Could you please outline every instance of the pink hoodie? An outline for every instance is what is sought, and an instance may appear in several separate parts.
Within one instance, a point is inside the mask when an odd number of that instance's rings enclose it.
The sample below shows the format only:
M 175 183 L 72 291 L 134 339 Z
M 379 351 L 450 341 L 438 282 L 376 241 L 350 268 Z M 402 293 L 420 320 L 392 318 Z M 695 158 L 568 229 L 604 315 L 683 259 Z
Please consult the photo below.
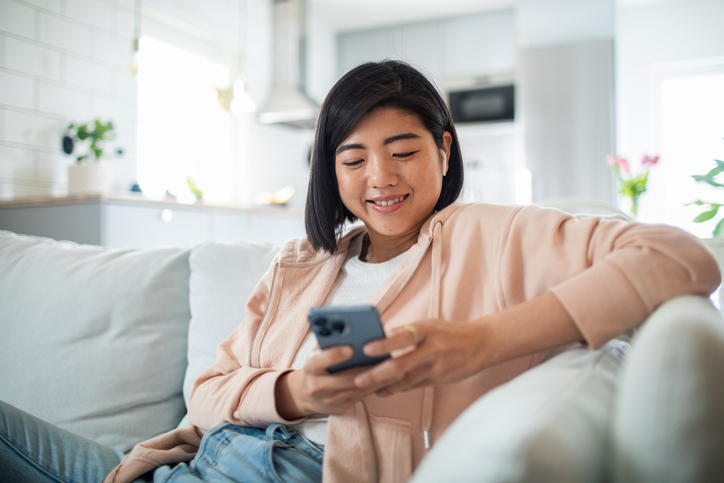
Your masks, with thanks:
M 450 321 L 476 319 L 552 291 L 569 313 L 592 349 L 639 324 L 661 303 L 680 294 L 708 295 L 721 283 L 716 261 L 697 239 L 673 227 L 636 224 L 594 217 L 578 219 L 559 211 L 532 206 L 508 206 L 481 204 L 455 204 L 431 216 L 394 274 L 368 302 L 378 307 L 387 331 L 427 317 Z M 158 465 L 190 460 L 203 432 L 225 421 L 239 425 L 265 427 L 274 422 L 294 424 L 301 420 L 286 421 L 277 413 L 274 392 L 277 378 L 288 369 L 309 328 L 305 318 L 309 308 L 324 302 L 342 265 L 351 239 L 364 233 L 360 227 L 342 238 L 337 253 L 315 252 L 305 237 L 287 242 L 247 303 L 245 319 L 219 347 L 216 362 L 199 376 L 189 403 L 189 420 L 195 427 L 177 430 L 137 446 L 104 481 L 128 481 Z M 500 363 L 460 382 L 413 390 L 384 398 L 369 396 L 346 415 L 330 415 L 323 467 L 323 481 L 406 481 L 426 454 L 425 441 L 434 442 L 463 410 L 485 393 L 542 361 L 543 352 Z

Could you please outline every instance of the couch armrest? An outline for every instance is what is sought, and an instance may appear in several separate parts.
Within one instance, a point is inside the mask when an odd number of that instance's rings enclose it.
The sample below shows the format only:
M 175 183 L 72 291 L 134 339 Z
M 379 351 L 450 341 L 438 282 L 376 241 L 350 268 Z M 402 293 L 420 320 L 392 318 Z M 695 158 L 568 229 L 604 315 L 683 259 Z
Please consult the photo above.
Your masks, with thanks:
M 715 238 L 706 238 L 702 239 L 703 242 L 712 253 L 717 261 L 721 273 L 724 274 L 724 237 L 717 237 Z M 717 308 L 721 309 L 724 305 L 724 292 L 721 285 L 712 296 L 712 300 Z

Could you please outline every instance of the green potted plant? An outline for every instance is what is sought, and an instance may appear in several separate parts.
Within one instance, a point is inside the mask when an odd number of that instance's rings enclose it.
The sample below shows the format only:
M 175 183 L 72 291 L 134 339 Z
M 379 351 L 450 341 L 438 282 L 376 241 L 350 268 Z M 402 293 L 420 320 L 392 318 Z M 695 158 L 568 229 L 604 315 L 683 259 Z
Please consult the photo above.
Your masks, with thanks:
M 69 166 L 68 191 L 70 195 L 93 194 L 105 194 L 110 192 L 112 183 L 112 165 L 106 160 L 111 157 L 110 149 L 106 144 L 115 138 L 115 129 L 111 120 L 104 122 L 98 118 L 89 122 L 80 124 L 70 123 L 62 139 L 62 149 L 65 154 L 75 156 L 75 162 Z
M 696 205 L 704 207 L 703 211 L 692 220 L 696 223 L 703 223 L 715 219 L 719 213 L 719 209 L 724 205 L 724 203 L 718 203 L 711 201 L 704 201 L 700 199 L 686 205 Z M 716 188 L 724 188 L 724 184 L 715 178 L 724 171 L 724 161 L 715 159 L 716 166 L 710 170 L 706 175 L 693 175 L 692 178 L 697 182 L 704 183 Z M 712 237 L 719 237 L 724 236 L 724 217 L 715 224 L 712 233 Z

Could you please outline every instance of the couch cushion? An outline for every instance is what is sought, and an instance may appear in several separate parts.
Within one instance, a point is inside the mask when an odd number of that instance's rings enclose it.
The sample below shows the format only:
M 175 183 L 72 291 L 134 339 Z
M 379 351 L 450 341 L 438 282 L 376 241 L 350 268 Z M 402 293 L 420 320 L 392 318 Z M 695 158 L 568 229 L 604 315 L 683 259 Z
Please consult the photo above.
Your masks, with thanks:
M 610 481 L 635 483 L 724 482 L 724 337 L 724 321 L 721 313 L 702 297 L 684 296 L 666 302 L 647 320 L 634 343 L 629 359 L 622 372 L 612 425 L 613 443 L 613 469 Z
M 188 401 L 193 384 L 200 372 L 215 361 L 216 348 L 236 327 L 244 318 L 246 302 L 262 276 L 267 271 L 274 256 L 280 250 L 280 245 L 252 243 L 228 243 L 209 241 L 193 248 L 190 257 L 190 304 L 192 317 L 189 329 L 188 344 L 188 364 L 183 386 L 185 400 Z
M 715 258 L 719 267 L 721 273 L 724 273 L 724 237 L 715 237 L 713 238 L 705 238 L 701 240 L 707 247 Z M 721 284 L 714 293 L 710 297 L 715 306 L 721 310 L 724 309 L 724 290 Z
M 189 250 L 180 248 L 110 249 L 0 232 L 0 399 L 63 428 L 98 442 L 126 451 L 136 443 L 173 428 L 183 416 L 185 409 L 181 390 L 186 358 L 186 343 L 190 313 L 188 301 Z
M 464 411 L 439 440 L 417 470 L 411 482 L 420 483 L 444 481 L 467 482 L 570 482 L 599 481 L 606 463 L 609 425 L 619 370 L 627 344 L 615 340 L 594 351 L 582 348 L 564 352 L 485 395 Z

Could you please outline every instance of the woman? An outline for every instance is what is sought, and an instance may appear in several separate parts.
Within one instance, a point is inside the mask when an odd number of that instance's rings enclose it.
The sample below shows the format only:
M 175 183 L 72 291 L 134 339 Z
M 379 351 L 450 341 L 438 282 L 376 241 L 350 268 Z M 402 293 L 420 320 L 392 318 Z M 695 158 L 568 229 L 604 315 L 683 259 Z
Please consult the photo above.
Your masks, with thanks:
M 199 376 L 188 405 L 191 426 L 140 445 L 107 477 L 107 481 L 128 481 L 156 467 L 154 480 L 265 481 L 405 481 L 449 424 L 477 398 L 540 362 L 549 348 L 582 340 L 592 348 L 641 323 L 661 302 L 682 294 L 707 295 L 720 284 L 716 263 L 698 241 L 677 229 L 593 218 L 578 220 L 559 211 L 532 207 L 454 203 L 462 188 L 463 165 L 454 125 L 439 92 L 418 72 L 402 62 L 389 61 L 358 66 L 343 77 L 330 92 L 321 109 L 315 137 L 306 212 L 307 238 L 292 240 L 284 246 L 248 301 L 245 320 L 219 347 L 216 362 Z M 378 365 L 329 374 L 327 368 L 351 357 L 350 347 L 318 350 L 305 318 L 310 307 L 320 305 L 375 304 L 388 337 L 365 346 L 367 355 L 394 355 Z M 363 223 L 343 233 L 343 228 L 358 219 Z

